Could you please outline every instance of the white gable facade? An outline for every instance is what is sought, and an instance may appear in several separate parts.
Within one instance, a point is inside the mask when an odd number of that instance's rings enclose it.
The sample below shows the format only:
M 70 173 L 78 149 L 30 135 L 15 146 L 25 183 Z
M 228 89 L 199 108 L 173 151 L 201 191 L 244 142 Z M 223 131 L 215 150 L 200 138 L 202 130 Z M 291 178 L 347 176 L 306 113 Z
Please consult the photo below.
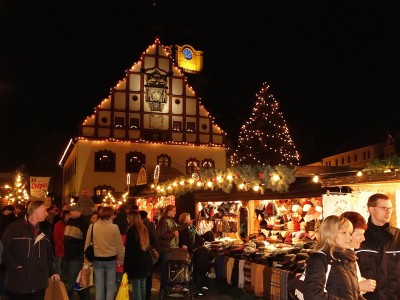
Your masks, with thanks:
M 153 182 L 154 171 L 159 164 L 161 173 L 155 175 L 161 180 L 163 176 L 162 172 L 169 169 L 174 170 L 171 173 L 189 176 L 199 167 L 210 167 L 218 169 L 226 169 L 225 132 L 213 122 L 213 118 L 197 97 L 194 90 L 187 84 L 186 78 L 180 68 L 176 67 L 167 47 L 164 47 L 157 38 L 154 44 L 149 46 L 138 61 L 126 72 L 126 76 L 111 89 L 109 97 L 103 100 L 95 109 L 94 113 L 83 121 L 79 137 L 72 139 L 65 151 L 60 163 L 64 169 L 63 184 L 63 200 L 68 201 L 70 197 L 78 196 L 82 189 L 88 189 L 93 196 L 97 196 L 99 187 L 103 186 L 117 194 L 126 192 L 129 186 L 135 185 L 140 166 L 144 166 L 148 172 L 149 182 Z

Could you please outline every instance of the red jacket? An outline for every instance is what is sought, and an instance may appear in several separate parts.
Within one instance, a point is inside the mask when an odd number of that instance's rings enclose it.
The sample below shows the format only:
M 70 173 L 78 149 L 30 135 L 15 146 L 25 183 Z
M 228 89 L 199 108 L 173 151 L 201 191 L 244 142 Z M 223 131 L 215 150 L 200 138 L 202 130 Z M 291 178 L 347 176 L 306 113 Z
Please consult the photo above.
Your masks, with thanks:
M 57 222 L 54 227 L 53 237 L 55 246 L 55 256 L 58 257 L 64 257 L 64 233 L 66 225 L 62 220 L 61 220 Z

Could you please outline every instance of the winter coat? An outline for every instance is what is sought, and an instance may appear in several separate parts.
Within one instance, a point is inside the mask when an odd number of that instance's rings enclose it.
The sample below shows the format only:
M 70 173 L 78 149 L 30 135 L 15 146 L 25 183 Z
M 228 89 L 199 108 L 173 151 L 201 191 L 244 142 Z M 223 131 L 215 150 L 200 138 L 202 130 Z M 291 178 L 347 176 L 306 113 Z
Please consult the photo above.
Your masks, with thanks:
M 143 251 L 140 247 L 140 239 L 138 231 L 136 227 L 132 225 L 128 230 L 126 234 L 125 256 L 124 263 L 124 272 L 128 273 L 128 280 L 137 279 L 142 279 L 147 277 L 151 274 L 152 262 L 151 255 L 149 250 Z
M 38 226 L 36 239 L 33 226 L 29 223 L 25 217 L 16 221 L 9 225 L 4 233 L 2 240 L 4 247 L 3 258 L 7 269 L 5 286 L 8 291 L 20 293 L 33 293 L 47 288 L 49 277 L 55 274 L 54 265 L 54 254 L 51 242 L 48 235 Z
M 365 239 L 360 248 L 356 251 L 359 259 L 359 265 L 362 277 L 376 280 L 377 286 L 374 292 L 364 294 L 365 299 L 394 300 L 400 299 L 400 229 L 392 226 L 388 223 L 383 226 L 375 226 L 369 217 L 368 223 L 368 227 L 364 235 Z
M 86 238 L 84 250 L 89 246 L 91 238 L 92 226 L 93 228 L 93 235 L 94 257 L 94 261 L 107 261 L 116 260 L 121 263 L 124 261 L 125 250 L 120 232 L 117 225 L 113 224 L 111 220 L 103 220 L 101 219 L 96 222 L 90 225 L 88 231 Z
M 160 219 L 158 223 L 157 224 L 157 234 L 159 238 L 160 244 L 160 248 L 161 252 L 165 252 L 169 250 L 167 249 L 174 248 L 178 248 L 179 246 L 179 237 L 175 237 L 175 233 L 174 232 L 179 229 L 178 228 L 177 224 L 174 219 L 174 218 L 167 216 L 169 215 L 164 214 Z
M 194 248 L 195 241 L 198 236 L 196 227 L 193 225 L 188 225 L 190 226 L 185 226 L 179 233 L 179 246 L 182 247 L 183 245 L 187 246 L 189 253 L 193 253 L 195 246 Z
M 55 248 L 55 256 L 58 257 L 64 257 L 64 233 L 66 225 L 66 223 L 62 220 L 60 220 L 55 224 L 54 229 L 53 236 Z
M 158 251 L 160 251 L 160 244 L 156 229 L 154 222 L 151 222 L 150 219 L 146 218 L 142 219 L 142 220 L 144 224 L 147 228 L 149 232 L 150 242 L 151 246 L 157 250 Z
M 17 219 L 14 213 L 9 211 L 8 215 L 6 212 L 0 213 L 0 239 L 1 239 L 4 232 L 8 225 L 9 225 Z
M 125 235 L 128 228 L 127 213 L 124 211 L 123 211 L 118 212 L 118 213 L 113 221 L 113 223 L 117 225 L 121 234 L 121 235 Z
M 317 252 L 311 253 L 306 265 L 306 274 L 304 282 L 304 299 L 311 300 L 329 299 L 336 300 L 347 300 L 364 299 L 360 292 L 357 275 L 356 256 L 352 251 L 349 250 L 345 252 L 334 252 L 335 259 L 331 257 L 328 253 Z M 327 282 L 326 282 L 326 273 L 328 262 L 331 266 L 331 269 L 328 278 Z M 325 281 L 326 285 L 326 292 L 324 292 Z
M 77 218 L 70 218 L 68 221 L 64 231 L 64 255 L 65 259 L 70 260 L 83 261 L 84 255 L 84 246 L 87 232 L 88 228 L 88 225 L 84 219 L 81 216 Z

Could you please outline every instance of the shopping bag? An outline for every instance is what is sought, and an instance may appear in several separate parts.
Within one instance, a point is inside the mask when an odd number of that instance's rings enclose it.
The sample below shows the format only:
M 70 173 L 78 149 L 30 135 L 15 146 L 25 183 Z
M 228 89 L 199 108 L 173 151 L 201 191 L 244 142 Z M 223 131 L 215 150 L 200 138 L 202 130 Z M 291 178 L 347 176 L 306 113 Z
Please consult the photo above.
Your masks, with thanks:
M 78 291 L 88 288 L 93 285 L 93 267 L 87 264 L 84 264 L 82 269 L 81 270 L 78 274 L 76 281 L 74 285 L 74 289 Z
M 119 289 L 117 294 L 115 300 L 129 300 L 129 294 L 128 277 L 126 271 L 123 275 Z
M 69 300 L 66 290 L 65 286 L 63 282 L 59 280 L 53 280 L 49 279 L 49 283 L 47 288 L 45 292 L 45 296 L 44 300 L 55 300 L 53 299 L 62 300 Z

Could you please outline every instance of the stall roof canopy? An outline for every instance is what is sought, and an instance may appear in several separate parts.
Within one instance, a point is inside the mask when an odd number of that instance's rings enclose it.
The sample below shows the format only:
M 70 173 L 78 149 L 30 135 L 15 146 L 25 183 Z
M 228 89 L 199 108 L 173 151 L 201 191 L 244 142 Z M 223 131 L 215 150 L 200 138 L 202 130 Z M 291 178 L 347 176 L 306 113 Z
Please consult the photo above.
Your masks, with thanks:
M 156 196 L 156 194 L 155 190 L 151 188 L 148 184 L 144 184 L 146 185 L 142 185 L 130 186 L 129 189 L 129 193 L 128 198 L 141 198 L 152 197 Z
M 220 190 L 213 191 L 209 190 L 202 190 L 194 192 L 195 201 L 224 201 L 247 200 L 265 200 L 282 199 L 303 198 L 320 197 L 326 193 L 327 189 L 321 187 L 320 183 L 315 183 L 309 178 L 296 178 L 296 181 L 289 186 L 289 190 L 286 192 L 274 192 L 270 190 L 265 190 L 264 195 L 259 192 L 252 191 L 245 191 L 237 190 L 235 185 L 230 193 L 225 193 Z
M 361 176 L 354 175 L 342 177 L 328 178 L 320 180 L 323 188 L 328 187 L 347 186 L 376 183 L 381 183 L 400 182 L 400 173 L 395 170 L 385 173 L 368 174 L 364 174 Z

